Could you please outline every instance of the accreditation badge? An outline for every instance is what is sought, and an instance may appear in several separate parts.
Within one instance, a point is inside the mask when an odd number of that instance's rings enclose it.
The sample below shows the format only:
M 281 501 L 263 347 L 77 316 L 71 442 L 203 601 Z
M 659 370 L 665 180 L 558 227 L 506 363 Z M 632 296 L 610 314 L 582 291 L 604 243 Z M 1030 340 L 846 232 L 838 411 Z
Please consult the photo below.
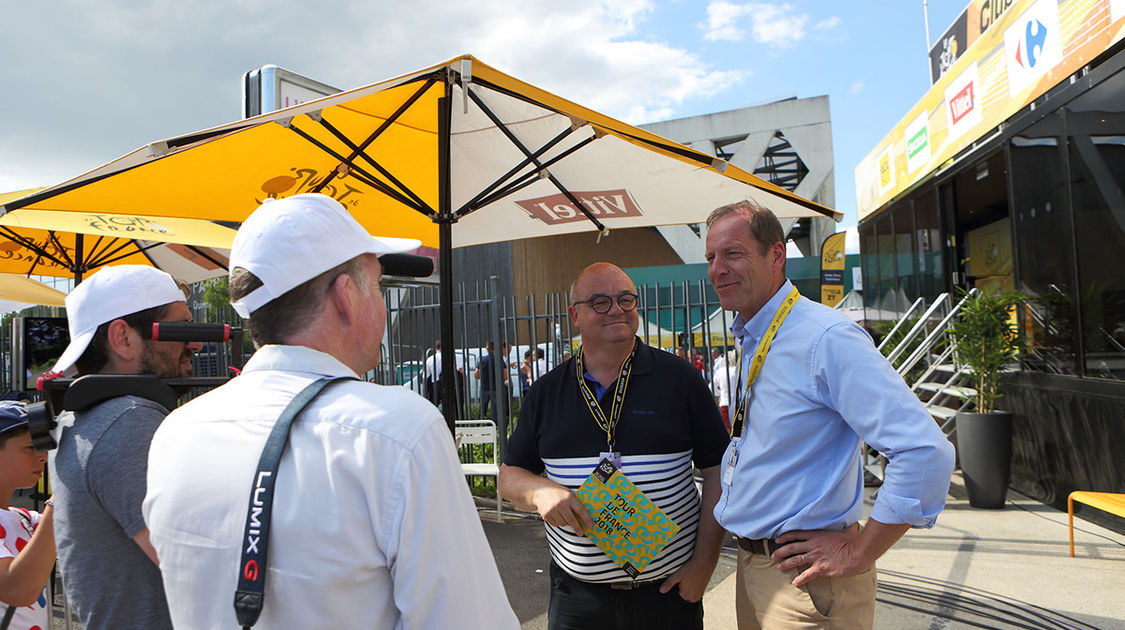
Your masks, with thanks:
M 610 461 L 616 469 L 621 469 L 622 465 L 621 452 L 603 452 L 599 454 L 599 461 L 606 460 Z
M 635 580 L 645 568 L 675 536 L 680 528 L 628 478 L 610 458 L 603 457 L 593 471 L 576 492 L 575 496 L 591 515 L 595 526 L 586 533 L 606 555 Z
M 736 466 L 739 454 L 739 450 L 741 439 L 740 437 L 732 437 L 728 449 L 728 453 L 724 460 L 724 466 L 722 474 L 722 481 L 723 485 L 730 486 L 733 480 L 734 471 Z

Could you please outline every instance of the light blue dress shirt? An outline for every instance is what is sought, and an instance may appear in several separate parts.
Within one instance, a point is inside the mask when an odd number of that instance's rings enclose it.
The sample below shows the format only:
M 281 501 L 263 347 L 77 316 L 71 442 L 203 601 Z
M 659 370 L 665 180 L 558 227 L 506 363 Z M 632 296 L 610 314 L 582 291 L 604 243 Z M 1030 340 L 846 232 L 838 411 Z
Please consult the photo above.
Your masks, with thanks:
M 882 523 L 932 527 L 944 505 L 954 464 L 954 449 L 915 395 L 874 346 L 869 334 L 841 313 L 802 297 L 794 306 L 774 338 L 759 377 L 752 387 L 743 440 L 732 441 L 723 458 L 722 493 L 713 513 L 723 527 L 740 537 L 773 539 L 790 530 L 844 529 L 862 517 L 861 441 L 871 445 L 888 457 L 885 476 L 870 517 Z M 730 328 L 740 342 L 742 354 L 742 380 L 738 396 L 744 396 L 749 363 L 779 307 L 794 286 L 788 281 L 748 323 L 738 315 Z M 726 470 L 737 450 L 733 471 Z

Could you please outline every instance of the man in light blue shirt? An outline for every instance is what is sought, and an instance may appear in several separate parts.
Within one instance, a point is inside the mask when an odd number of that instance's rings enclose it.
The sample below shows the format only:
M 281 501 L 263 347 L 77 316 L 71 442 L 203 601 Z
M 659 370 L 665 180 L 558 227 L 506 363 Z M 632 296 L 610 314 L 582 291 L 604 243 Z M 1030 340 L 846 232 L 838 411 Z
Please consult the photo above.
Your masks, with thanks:
M 740 343 L 741 361 L 738 391 L 731 394 L 731 422 L 744 421 L 724 456 L 720 498 L 714 511 L 718 522 L 740 539 L 736 608 L 740 630 L 755 628 L 870 628 L 873 624 L 875 588 L 874 562 L 911 527 L 931 527 L 944 505 L 954 461 L 954 449 L 905 383 L 881 355 L 863 329 L 835 311 L 799 296 L 785 277 L 785 237 L 774 214 L 750 201 L 717 208 L 709 218 L 706 248 L 710 279 L 724 308 L 738 312 L 731 328 Z M 885 479 L 867 524 L 860 526 L 863 490 L 860 445 L 864 441 L 888 456 Z M 759 374 L 751 367 L 756 354 L 761 361 Z

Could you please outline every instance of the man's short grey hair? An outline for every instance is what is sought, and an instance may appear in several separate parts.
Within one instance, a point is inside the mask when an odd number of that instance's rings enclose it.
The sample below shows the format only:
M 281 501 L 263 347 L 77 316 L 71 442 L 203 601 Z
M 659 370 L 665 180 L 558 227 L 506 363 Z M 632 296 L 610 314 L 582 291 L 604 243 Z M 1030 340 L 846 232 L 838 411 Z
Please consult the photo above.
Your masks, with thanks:
M 774 243 L 785 243 L 785 234 L 778 219 L 772 211 L 752 200 L 744 200 L 722 206 L 714 210 L 707 219 L 706 224 L 709 229 L 718 221 L 732 215 L 736 215 L 745 219 L 749 226 L 751 235 L 760 243 L 763 255 Z

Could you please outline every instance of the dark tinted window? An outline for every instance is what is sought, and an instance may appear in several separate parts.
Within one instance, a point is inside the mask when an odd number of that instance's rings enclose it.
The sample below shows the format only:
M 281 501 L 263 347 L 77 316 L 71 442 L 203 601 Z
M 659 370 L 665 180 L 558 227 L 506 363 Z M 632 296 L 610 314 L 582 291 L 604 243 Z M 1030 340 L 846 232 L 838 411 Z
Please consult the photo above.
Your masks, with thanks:
M 1117 73 L 1066 106 L 1066 124 L 1078 265 L 1079 290 L 1070 298 L 1080 310 L 1085 376 L 1118 379 L 1125 377 L 1125 239 L 1125 96 L 1125 73 Z
M 1013 195 L 1012 206 L 1018 237 L 1019 289 L 1032 297 L 1025 324 L 1029 337 L 1028 351 L 1025 355 L 1025 368 L 1061 374 L 1076 374 L 1077 345 L 1073 331 L 1077 330 L 1071 222 L 1066 203 L 1066 182 L 1060 116 L 1051 115 L 1012 139 L 1009 148 Z

